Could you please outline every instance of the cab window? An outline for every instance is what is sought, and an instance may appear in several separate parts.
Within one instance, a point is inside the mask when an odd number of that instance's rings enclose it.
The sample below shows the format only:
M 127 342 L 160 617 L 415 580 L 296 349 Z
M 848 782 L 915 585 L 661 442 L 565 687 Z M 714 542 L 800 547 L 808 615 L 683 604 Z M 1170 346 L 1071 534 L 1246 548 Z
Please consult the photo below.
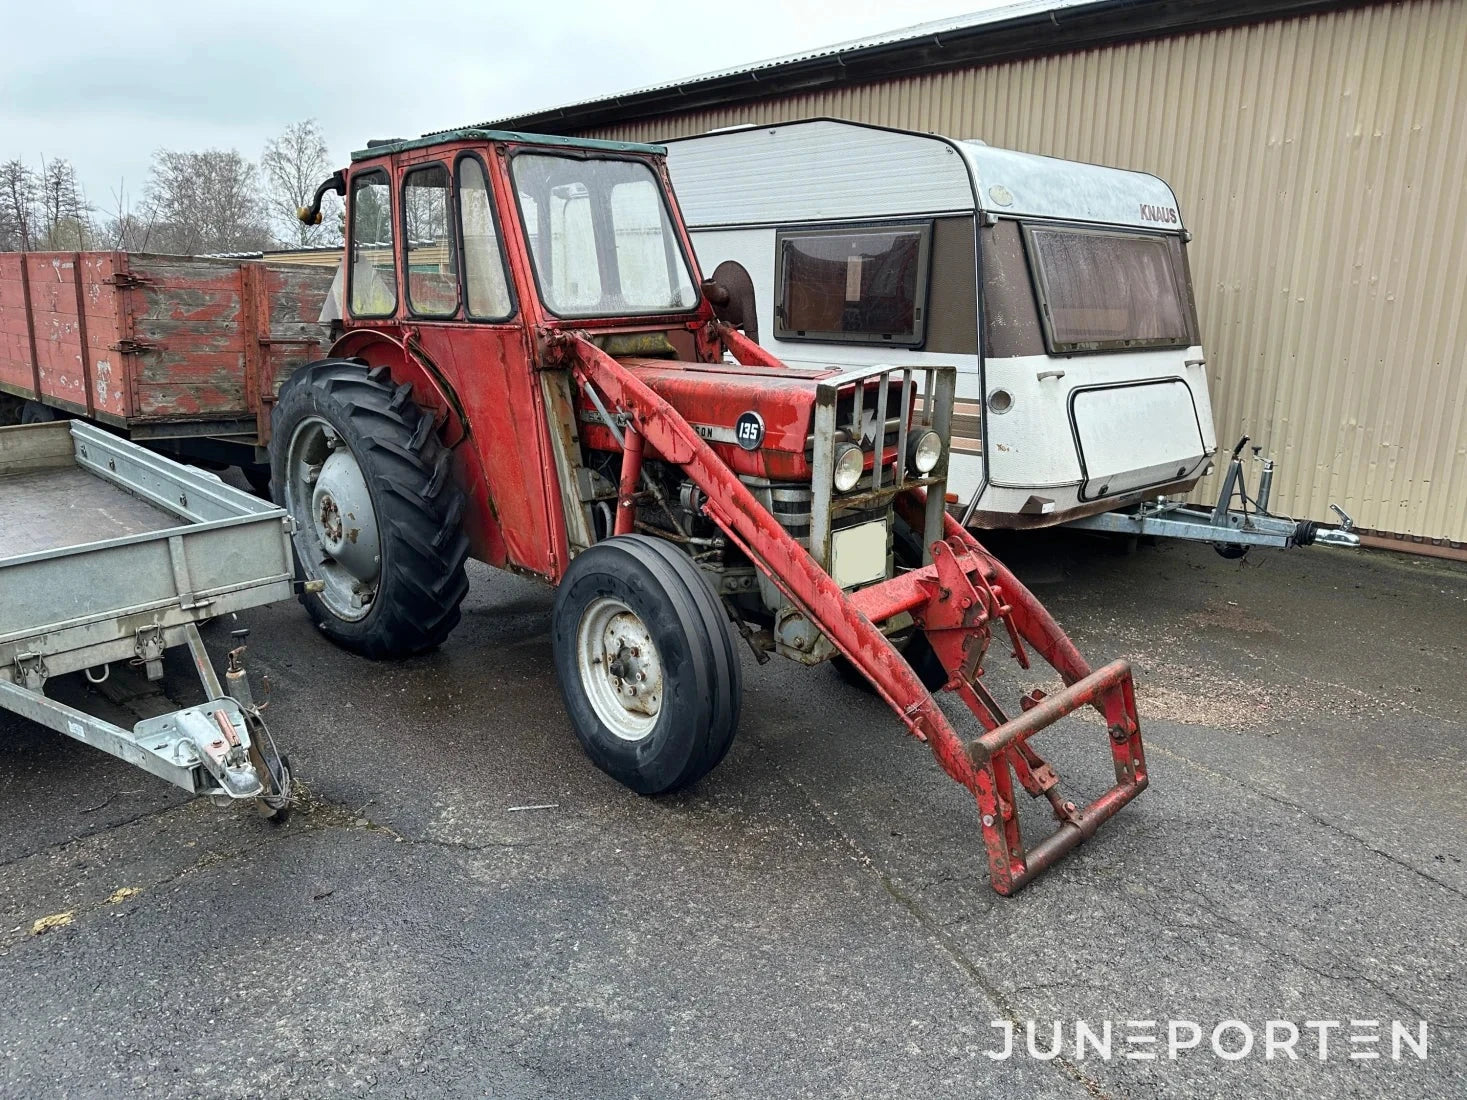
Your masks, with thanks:
M 386 172 L 373 170 L 354 176 L 351 190 L 351 221 L 352 243 L 349 280 L 351 313 L 358 317 L 385 317 L 394 314 L 397 303 L 397 283 L 390 187 Z
M 648 164 L 634 159 L 604 159 L 521 152 L 512 159 L 511 168 L 537 285 L 548 309 L 560 317 L 573 317 L 680 312 L 693 308 L 699 299 L 658 179 Z
M 458 193 L 464 276 L 464 295 L 467 316 L 482 320 L 505 320 L 512 314 L 513 307 L 491 194 L 483 165 L 476 156 L 466 155 L 458 161 Z
M 435 164 L 409 171 L 404 177 L 403 208 L 408 307 L 414 315 L 432 317 L 452 317 L 458 310 L 457 250 L 453 235 L 449 196 L 449 172 L 443 164 Z

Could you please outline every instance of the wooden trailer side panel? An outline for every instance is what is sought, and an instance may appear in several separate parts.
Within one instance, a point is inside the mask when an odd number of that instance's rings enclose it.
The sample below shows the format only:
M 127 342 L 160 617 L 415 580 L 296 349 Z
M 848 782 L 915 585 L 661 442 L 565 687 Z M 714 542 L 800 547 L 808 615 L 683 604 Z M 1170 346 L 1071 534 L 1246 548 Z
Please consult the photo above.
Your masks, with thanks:
M 248 370 L 254 393 L 258 395 L 258 409 L 261 441 L 267 441 L 271 408 L 282 384 L 299 367 L 326 354 L 331 345 L 330 326 L 318 321 L 336 275 L 334 268 L 309 265 L 257 265 L 252 265 L 258 276 L 253 297 L 247 292 L 244 299 L 248 308 L 252 309 L 251 320 L 259 337 L 254 345 L 259 349 L 259 361 Z
M 11 253 L 0 257 L 0 386 L 8 392 L 72 412 L 119 424 L 128 416 L 127 366 L 123 360 L 121 301 L 114 273 L 126 263 L 117 253 Z
M 118 274 L 126 271 L 126 255 L 114 252 L 79 253 L 75 259 L 74 276 L 80 279 L 81 324 L 78 333 L 79 340 L 85 348 L 83 371 L 92 416 L 113 423 L 123 424 L 131 414 L 131 396 L 129 390 L 130 365 L 127 361 L 126 342 L 125 292 L 120 285 Z
M 0 391 L 32 399 L 38 396 L 36 389 L 33 337 L 30 326 L 23 253 L 0 253 Z
M 329 326 L 317 322 L 335 272 L 307 265 L 275 265 L 246 260 L 176 257 L 116 252 L 0 254 L 0 389 L 76 414 L 123 426 L 172 421 L 199 421 L 201 434 L 218 431 L 225 421 L 266 437 L 271 404 L 281 382 L 297 367 L 321 355 L 329 342 Z
M 139 349 L 134 370 L 135 416 L 142 419 L 237 418 L 247 414 L 238 262 L 202 262 L 185 257 L 132 256 L 132 274 L 139 280 L 132 294 L 132 326 Z
M 327 327 L 316 323 L 334 273 L 313 267 L 144 255 L 130 256 L 134 286 L 130 293 L 131 326 L 137 352 L 134 369 L 135 418 L 146 420 L 259 418 L 261 393 L 275 394 L 275 378 L 318 356 L 327 340 Z

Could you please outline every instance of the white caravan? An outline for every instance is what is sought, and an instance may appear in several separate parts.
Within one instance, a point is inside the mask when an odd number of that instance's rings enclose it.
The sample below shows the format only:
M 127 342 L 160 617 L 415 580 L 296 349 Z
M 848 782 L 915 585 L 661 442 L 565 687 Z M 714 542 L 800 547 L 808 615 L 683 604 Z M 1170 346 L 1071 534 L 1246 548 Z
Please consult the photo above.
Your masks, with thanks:
M 994 148 L 980 142 L 827 119 L 741 127 L 665 143 L 676 194 L 719 311 L 786 363 L 956 365 L 958 374 L 949 482 L 967 524 L 982 528 L 1024 528 L 1076 522 L 1097 529 L 1227 540 L 1229 547 L 1359 541 L 1352 536 L 1266 516 L 1269 463 L 1252 511 L 1229 512 L 1234 493 L 1244 493 L 1239 444 L 1217 509 L 1188 509 L 1176 502 L 1213 466 L 1217 447 L 1180 207 L 1169 185 L 1153 175 Z

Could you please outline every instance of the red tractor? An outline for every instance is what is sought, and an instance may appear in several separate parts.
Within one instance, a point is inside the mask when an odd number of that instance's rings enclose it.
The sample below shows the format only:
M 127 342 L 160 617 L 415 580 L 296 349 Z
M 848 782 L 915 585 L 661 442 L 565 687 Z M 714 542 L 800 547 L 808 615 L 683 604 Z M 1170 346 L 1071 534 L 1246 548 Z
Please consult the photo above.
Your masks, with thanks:
M 552 645 L 565 706 L 579 739 L 596 765 L 643 795 L 671 791 L 702 778 L 727 753 L 739 723 L 742 683 L 735 633 L 764 661 L 772 651 L 811 666 L 833 658 L 872 686 L 978 802 L 994 889 L 1008 895 L 1086 838 L 1148 783 L 1129 668 L 1122 660 L 1094 672 L 1031 594 L 948 515 L 945 491 L 954 372 L 943 368 L 808 369 L 783 366 L 733 327 L 722 287 L 701 281 L 658 147 L 468 129 L 373 145 L 323 184 L 302 219 L 314 220 L 327 190 L 346 196 L 347 244 L 338 284 L 341 331 L 328 357 L 297 370 L 282 386 L 273 409 L 270 446 L 274 495 L 292 514 L 306 607 L 324 632 L 348 649 L 379 658 L 418 652 L 443 642 L 458 620 L 469 557 L 556 584 Z M 1067 802 L 1029 738 L 1056 719 L 1089 703 L 1104 715 L 1117 783 L 1089 806 Z M 985 686 L 979 667 L 995 628 L 1022 667 L 1037 652 L 1068 686 L 1051 696 L 1031 690 L 1012 719 Z M 1020 835 L 1014 783 L 1050 802 L 1060 828 L 1026 853 Z M 931 692 L 954 691 L 983 730 L 961 738 Z

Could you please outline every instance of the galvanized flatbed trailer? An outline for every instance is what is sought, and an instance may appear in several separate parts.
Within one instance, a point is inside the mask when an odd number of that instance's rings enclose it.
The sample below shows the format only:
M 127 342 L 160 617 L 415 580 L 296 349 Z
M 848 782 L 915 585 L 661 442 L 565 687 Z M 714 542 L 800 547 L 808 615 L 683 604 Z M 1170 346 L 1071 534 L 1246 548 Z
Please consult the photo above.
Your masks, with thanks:
M 251 696 L 239 646 L 221 683 L 197 629 L 207 619 L 288 598 L 295 580 L 285 512 L 198 470 L 185 467 L 80 420 L 0 428 L 0 706 L 104 751 L 195 794 L 255 800 L 267 817 L 281 814 L 289 805 L 289 774 Z M 173 646 L 188 646 L 206 697 L 204 703 L 140 720 L 129 730 L 44 694 L 50 677 L 81 671 L 100 684 L 114 662 L 129 662 L 155 681 L 163 677 L 163 653 Z

